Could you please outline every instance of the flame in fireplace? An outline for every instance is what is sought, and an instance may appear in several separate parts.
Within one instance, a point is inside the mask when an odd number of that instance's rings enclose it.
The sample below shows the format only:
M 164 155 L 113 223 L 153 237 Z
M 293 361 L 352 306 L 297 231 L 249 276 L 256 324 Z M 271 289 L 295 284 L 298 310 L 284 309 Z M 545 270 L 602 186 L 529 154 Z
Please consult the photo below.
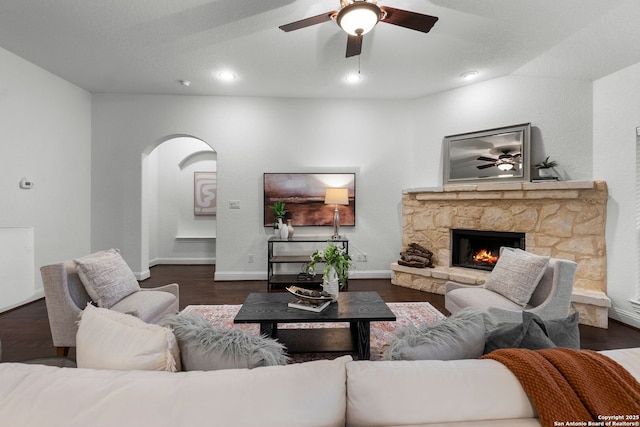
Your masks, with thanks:
M 486 249 L 479 250 L 472 258 L 474 262 L 481 263 L 491 264 L 492 265 L 496 263 L 498 259 L 498 256 L 494 256 L 491 251 L 487 251 Z

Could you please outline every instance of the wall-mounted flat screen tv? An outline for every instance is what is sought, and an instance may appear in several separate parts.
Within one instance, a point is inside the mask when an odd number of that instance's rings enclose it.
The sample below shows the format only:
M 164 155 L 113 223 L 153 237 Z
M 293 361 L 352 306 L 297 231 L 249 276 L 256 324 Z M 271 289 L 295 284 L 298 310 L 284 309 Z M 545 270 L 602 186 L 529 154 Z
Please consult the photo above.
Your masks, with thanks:
M 263 179 L 264 185 L 264 227 L 272 226 L 274 222 L 274 213 L 269 207 L 278 201 L 284 202 L 287 213 L 285 219 L 291 219 L 292 226 L 332 226 L 334 213 L 335 205 L 325 205 L 324 200 L 326 188 L 347 188 L 349 205 L 338 205 L 340 217 L 340 226 L 355 226 L 355 200 L 356 194 L 355 173 L 264 173 Z

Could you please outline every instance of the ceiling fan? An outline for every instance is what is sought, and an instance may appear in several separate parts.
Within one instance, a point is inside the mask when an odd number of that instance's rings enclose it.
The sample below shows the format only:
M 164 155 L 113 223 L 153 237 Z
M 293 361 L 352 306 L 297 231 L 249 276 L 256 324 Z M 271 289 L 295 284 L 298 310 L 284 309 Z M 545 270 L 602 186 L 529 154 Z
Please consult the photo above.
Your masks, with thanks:
M 339 11 L 330 11 L 313 17 L 307 18 L 278 27 L 286 32 L 292 31 L 333 20 L 348 34 L 346 57 L 360 55 L 362 48 L 363 35 L 373 29 L 378 22 L 383 22 L 426 33 L 430 30 L 437 21 L 437 17 L 389 7 L 377 5 L 377 0 L 340 0 L 341 7 Z
M 499 155 L 497 159 L 485 156 L 481 156 L 476 159 L 478 160 L 490 162 L 490 163 L 485 164 L 477 166 L 478 169 L 485 169 L 491 167 L 497 167 L 503 171 L 508 171 L 516 168 L 517 158 L 521 157 L 521 153 L 510 154 L 508 150 L 502 150 L 502 154 Z

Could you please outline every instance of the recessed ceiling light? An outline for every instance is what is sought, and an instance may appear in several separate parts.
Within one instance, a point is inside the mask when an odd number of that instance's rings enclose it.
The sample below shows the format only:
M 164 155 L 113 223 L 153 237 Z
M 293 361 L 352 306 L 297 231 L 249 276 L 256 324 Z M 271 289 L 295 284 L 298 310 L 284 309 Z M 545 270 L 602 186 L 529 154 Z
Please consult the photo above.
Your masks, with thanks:
M 235 79 L 236 77 L 237 76 L 233 73 L 229 71 L 221 71 L 223 72 L 219 72 L 217 75 L 221 80 L 226 81 L 231 81 Z
M 361 79 L 362 78 L 360 74 L 358 73 L 354 73 L 346 76 L 345 79 L 348 83 L 354 84 L 359 82 Z
M 461 77 L 466 80 L 472 80 L 476 78 L 478 76 L 479 72 L 477 71 L 469 71 L 462 74 Z

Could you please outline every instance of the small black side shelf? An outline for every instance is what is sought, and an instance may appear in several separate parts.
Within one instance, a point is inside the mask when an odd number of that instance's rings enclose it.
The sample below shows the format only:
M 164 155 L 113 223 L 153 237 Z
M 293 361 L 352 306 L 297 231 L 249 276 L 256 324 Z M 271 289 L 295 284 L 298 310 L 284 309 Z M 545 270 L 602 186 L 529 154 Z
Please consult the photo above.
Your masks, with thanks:
M 275 285 L 283 288 L 290 285 L 294 285 L 303 287 L 316 288 L 322 284 L 322 274 L 320 273 L 308 280 L 299 280 L 297 272 L 275 273 L 275 266 L 279 264 L 306 264 L 311 261 L 312 249 L 310 249 L 308 253 L 277 255 L 279 245 L 285 245 L 293 243 L 313 243 L 313 244 L 330 242 L 343 247 L 348 255 L 348 238 L 333 239 L 328 236 L 295 236 L 291 238 L 285 239 L 277 237 L 270 237 L 268 241 L 268 253 L 267 257 L 268 267 L 268 292 Z M 348 280 L 344 288 L 348 290 Z

